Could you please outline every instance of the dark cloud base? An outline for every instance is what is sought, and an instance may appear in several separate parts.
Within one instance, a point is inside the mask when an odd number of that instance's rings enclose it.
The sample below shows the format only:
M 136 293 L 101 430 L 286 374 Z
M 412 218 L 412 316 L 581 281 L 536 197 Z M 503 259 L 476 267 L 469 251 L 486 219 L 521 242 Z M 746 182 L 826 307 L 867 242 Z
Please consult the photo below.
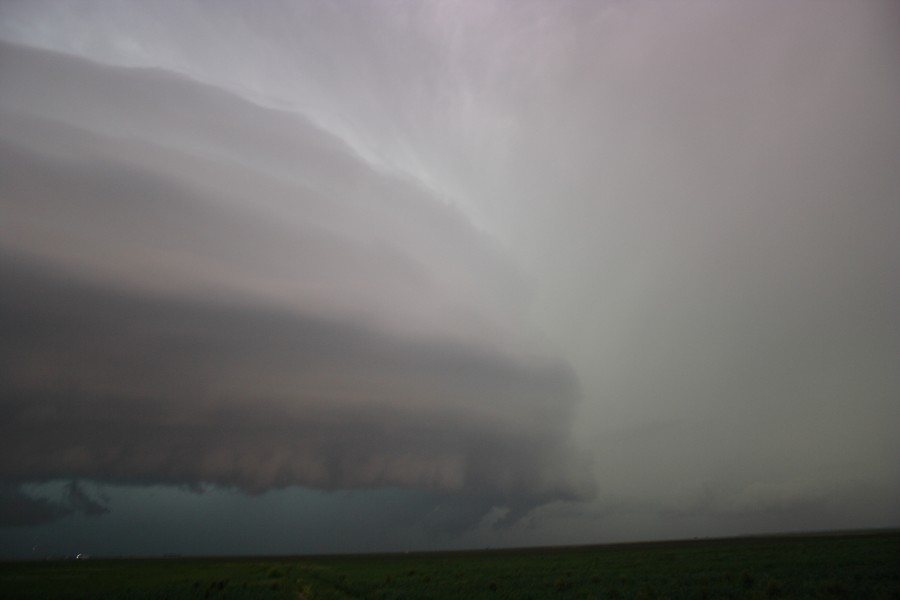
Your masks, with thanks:
M 126 483 L 213 484 L 255 493 L 297 484 L 324 489 L 395 486 L 477 495 L 492 504 L 531 506 L 552 499 L 584 497 L 588 489 L 578 473 L 571 473 L 572 449 L 564 442 L 567 414 L 578 394 L 571 372 L 557 364 L 529 365 L 440 343 L 414 343 L 346 323 L 317 321 L 294 315 L 207 301 L 143 296 L 71 279 L 49 270 L 15 263 L 8 258 L 0 263 L 0 277 L 7 292 L 0 301 L 0 361 L 4 375 L 1 392 L 0 478 L 9 481 L 79 478 Z M 268 375 L 285 379 L 277 390 L 265 384 Z M 503 409 L 515 397 L 520 412 L 511 415 Z

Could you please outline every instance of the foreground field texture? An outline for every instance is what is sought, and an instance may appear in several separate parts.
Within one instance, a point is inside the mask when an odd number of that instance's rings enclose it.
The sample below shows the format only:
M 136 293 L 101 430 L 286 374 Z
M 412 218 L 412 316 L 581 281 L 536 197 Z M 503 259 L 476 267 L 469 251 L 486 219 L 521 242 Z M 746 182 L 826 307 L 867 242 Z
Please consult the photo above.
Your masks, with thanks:
M 0 563 L 0 598 L 259 598 L 325 599 L 354 598 L 394 599 L 493 598 L 849 598 L 900 599 L 900 532 L 870 534 L 767 537 L 582 547 L 397 555 L 322 557 L 169 559 L 14 562 Z

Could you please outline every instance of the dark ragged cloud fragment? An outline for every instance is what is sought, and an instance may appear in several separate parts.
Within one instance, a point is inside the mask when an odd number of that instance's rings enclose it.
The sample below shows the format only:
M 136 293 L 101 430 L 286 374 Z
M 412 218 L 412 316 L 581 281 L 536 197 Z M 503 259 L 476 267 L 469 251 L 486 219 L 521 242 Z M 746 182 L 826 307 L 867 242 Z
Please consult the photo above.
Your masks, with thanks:
M 71 514 L 71 510 L 53 501 L 44 498 L 32 496 L 23 491 L 19 485 L 12 483 L 0 483 L 0 527 L 30 527 L 52 522 Z
M 64 485 L 65 501 L 76 512 L 89 517 L 97 517 L 109 513 L 110 511 L 109 507 L 101 501 L 92 497 L 83 487 L 79 482 L 73 480 Z
M 64 484 L 62 496 L 55 499 L 32 493 L 24 486 L 15 482 L 0 482 L 0 528 L 19 527 L 31 527 L 50 523 L 75 514 L 79 514 L 89 517 L 97 517 L 108 513 L 111 509 L 100 499 L 96 499 L 76 480 Z

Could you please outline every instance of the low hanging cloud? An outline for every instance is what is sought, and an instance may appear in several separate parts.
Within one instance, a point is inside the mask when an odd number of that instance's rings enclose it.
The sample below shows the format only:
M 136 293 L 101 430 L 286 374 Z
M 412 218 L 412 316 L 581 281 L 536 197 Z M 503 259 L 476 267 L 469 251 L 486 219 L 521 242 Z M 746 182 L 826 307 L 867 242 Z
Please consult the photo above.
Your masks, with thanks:
M 2 483 L 0 487 L 0 527 L 29 527 L 52 522 L 69 515 L 71 511 L 46 498 L 34 497 L 26 493 L 16 484 Z
M 111 509 L 100 499 L 96 499 L 77 481 L 73 480 L 63 485 L 61 498 L 57 500 L 33 495 L 22 489 L 21 485 L 14 483 L 0 483 L 0 527 L 31 527 L 48 523 L 76 514 L 88 517 L 97 517 L 108 513 Z
M 453 208 L 424 189 L 372 168 L 327 134 L 296 117 L 252 105 L 224 92 L 172 75 L 99 65 L 46 52 L 4 45 L 3 92 L 0 157 L 3 173 L 0 322 L 1 479 L 14 482 L 75 478 L 124 483 L 213 484 L 257 493 L 294 484 L 327 489 L 398 487 L 489 498 L 501 505 L 532 506 L 549 500 L 584 497 L 591 491 L 582 459 L 569 437 L 570 420 L 580 394 L 573 372 L 547 350 L 525 321 L 527 286 L 499 251 Z M 75 487 L 70 492 L 77 511 L 97 513 Z M 256 122 L 272 130 L 266 139 L 242 138 Z M 267 152 L 297 166 L 262 165 Z M 117 120 L 134 128 L 102 127 Z
M 104 289 L 5 264 L 2 272 L 10 293 L 2 301 L 5 364 L 2 474 L 8 479 L 78 477 L 117 481 L 186 483 L 211 482 L 257 492 L 298 483 L 325 488 L 394 485 L 453 491 L 484 489 L 515 495 L 577 495 L 577 485 L 566 476 L 566 419 L 560 418 L 560 408 L 575 401 L 577 388 L 571 374 L 560 363 L 516 360 L 447 342 L 400 340 L 357 324 L 311 319 L 259 308 L 157 298 Z

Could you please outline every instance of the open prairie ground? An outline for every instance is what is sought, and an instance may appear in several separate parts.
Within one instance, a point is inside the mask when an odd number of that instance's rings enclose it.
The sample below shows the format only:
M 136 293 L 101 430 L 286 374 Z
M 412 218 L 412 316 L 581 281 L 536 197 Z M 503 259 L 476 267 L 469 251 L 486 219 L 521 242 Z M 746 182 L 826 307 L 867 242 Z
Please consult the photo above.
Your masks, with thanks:
M 712 598 L 845 598 L 900 599 L 900 531 L 871 533 L 773 536 L 558 548 L 374 555 L 224 558 L 113 559 L 0 562 L 0 598 L 278 598 L 307 599 L 368 598 L 378 599 L 539 598 Z

